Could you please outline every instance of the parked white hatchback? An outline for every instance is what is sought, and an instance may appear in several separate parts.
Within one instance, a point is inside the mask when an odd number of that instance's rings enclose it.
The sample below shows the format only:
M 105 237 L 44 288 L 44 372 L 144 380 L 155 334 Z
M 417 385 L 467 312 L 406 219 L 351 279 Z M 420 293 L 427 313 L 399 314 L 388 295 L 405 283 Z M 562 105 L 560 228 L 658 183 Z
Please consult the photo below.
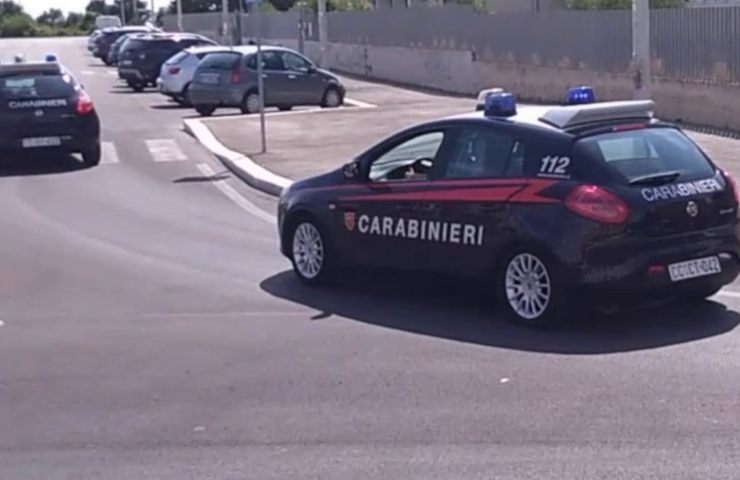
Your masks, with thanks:
M 201 60 L 211 53 L 220 53 L 232 51 L 232 47 L 224 46 L 199 46 L 189 48 L 178 53 L 164 63 L 161 68 L 160 75 L 157 82 L 160 93 L 173 99 L 177 102 L 184 105 L 189 105 L 189 90 L 190 84 L 193 79 L 195 72 Z

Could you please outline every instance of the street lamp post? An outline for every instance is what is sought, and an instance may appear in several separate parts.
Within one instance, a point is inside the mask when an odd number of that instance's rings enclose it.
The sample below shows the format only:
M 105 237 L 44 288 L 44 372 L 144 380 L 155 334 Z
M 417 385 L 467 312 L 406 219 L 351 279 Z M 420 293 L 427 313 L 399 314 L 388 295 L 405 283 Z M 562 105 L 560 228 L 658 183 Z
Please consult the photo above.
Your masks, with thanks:
M 222 29 L 224 40 L 228 42 L 231 47 L 232 42 L 229 36 L 229 25 L 228 27 L 229 19 L 229 13 L 228 0 L 222 0 Z
M 649 99 L 651 95 L 651 88 L 652 84 L 651 77 L 650 29 L 650 15 L 649 0 L 632 0 L 632 64 L 633 72 L 634 95 L 636 99 Z
M 183 17 L 182 0 L 177 0 L 176 4 L 177 8 L 177 27 L 180 32 L 184 31 L 183 26 Z

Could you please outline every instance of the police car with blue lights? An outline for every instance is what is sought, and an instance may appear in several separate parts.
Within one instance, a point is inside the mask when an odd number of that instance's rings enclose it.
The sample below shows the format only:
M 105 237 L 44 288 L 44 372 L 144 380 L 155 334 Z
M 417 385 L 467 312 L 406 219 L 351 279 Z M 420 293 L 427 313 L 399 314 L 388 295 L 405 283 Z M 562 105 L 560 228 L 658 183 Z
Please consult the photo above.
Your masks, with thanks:
M 485 276 L 511 319 L 536 326 L 567 320 L 584 306 L 582 298 L 607 300 L 673 298 L 699 300 L 711 296 L 738 276 L 740 269 L 737 225 L 738 191 L 732 177 L 722 170 L 676 126 L 653 118 L 653 101 L 596 102 L 593 90 L 585 86 L 569 90 L 566 105 L 517 107 L 513 95 L 499 90 L 486 93 L 481 111 L 422 124 L 398 133 L 374 146 L 337 171 L 294 183 L 282 194 L 278 212 L 281 252 L 292 261 L 295 273 L 302 281 L 312 284 L 325 282 L 344 265 L 359 265 Z
M 0 64 L 0 150 L 5 156 L 9 153 L 54 151 L 65 153 L 80 153 L 86 166 L 98 165 L 101 158 L 100 135 L 100 122 L 91 98 L 68 70 L 59 63 L 55 55 L 48 55 L 42 62 L 27 62 L 22 56 L 16 56 L 14 63 Z

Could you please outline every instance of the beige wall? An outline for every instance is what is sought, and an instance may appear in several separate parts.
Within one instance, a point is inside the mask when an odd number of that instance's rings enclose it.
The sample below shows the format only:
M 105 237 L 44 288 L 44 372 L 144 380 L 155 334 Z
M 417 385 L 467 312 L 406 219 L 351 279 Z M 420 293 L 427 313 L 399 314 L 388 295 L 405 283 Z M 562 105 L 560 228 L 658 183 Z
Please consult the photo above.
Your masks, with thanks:
M 593 86 L 600 100 L 628 99 L 632 97 L 632 80 L 629 76 L 596 72 L 565 64 L 560 68 L 538 66 L 536 57 L 527 65 L 517 64 L 483 52 L 474 59 L 470 52 L 451 50 L 431 50 L 394 47 L 380 47 L 346 44 L 331 44 L 327 54 L 327 68 L 376 79 L 436 89 L 453 93 L 473 95 L 485 87 L 499 86 L 515 93 L 521 100 L 560 103 L 568 87 L 583 84 Z M 656 80 L 653 85 L 653 98 L 656 102 L 658 116 L 666 120 L 680 120 L 699 125 L 740 131 L 740 91 L 738 87 L 696 83 Z M 319 48 L 316 42 L 306 42 L 306 55 L 318 60 Z M 292 40 L 271 40 L 271 42 L 297 49 L 297 42 Z

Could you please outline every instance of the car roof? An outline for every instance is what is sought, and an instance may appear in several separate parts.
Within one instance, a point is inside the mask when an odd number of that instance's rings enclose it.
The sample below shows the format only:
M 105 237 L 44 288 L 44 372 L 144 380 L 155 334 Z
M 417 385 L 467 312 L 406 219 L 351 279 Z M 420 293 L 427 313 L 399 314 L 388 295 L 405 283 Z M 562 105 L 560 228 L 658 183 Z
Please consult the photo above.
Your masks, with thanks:
M 654 102 L 648 100 L 638 101 L 597 102 L 589 104 L 560 106 L 534 105 L 517 106 L 517 111 L 515 115 L 508 117 L 487 116 L 484 111 L 477 111 L 447 117 L 442 121 L 474 120 L 485 122 L 506 122 L 512 125 L 549 132 L 557 132 L 570 136 L 584 129 L 612 124 L 617 124 L 636 120 L 653 121 Z
M 184 50 L 192 54 L 206 53 L 210 53 L 229 52 L 234 50 L 239 47 L 231 47 L 220 45 L 202 45 L 198 46 L 194 46 Z
M 0 77 L 4 77 L 11 76 L 29 74 L 39 74 L 60 75 L 66 72 L 65 71 L 64 67 L 60 64 L 56 62 L 21 62 L 23 63 L 4 64 L 0 64 Z

